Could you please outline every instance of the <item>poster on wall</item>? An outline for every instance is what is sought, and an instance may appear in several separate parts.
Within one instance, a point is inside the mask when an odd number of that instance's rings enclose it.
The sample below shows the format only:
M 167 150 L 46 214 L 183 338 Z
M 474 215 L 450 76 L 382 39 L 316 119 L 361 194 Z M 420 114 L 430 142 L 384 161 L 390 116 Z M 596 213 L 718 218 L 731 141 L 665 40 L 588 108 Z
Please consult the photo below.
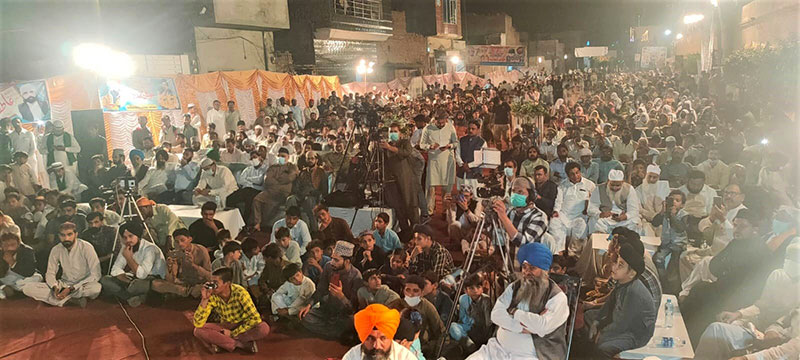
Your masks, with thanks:
M 123 80 L 108 80 L 99 86 L 99 95 L 102 106 L 103 112 L 126 111 L 181 110 L 174 80 L 170 78 L 131 78 Z
M 472 65 L 510 66 L 525 66 L 526 58 L 526 46 L 508 46 L 486 45 L 472 45 L 467 47 L 467 64 Z
M 640 66 L 645 69 L 658 68 L 662 68 L 666 66 L 667 51 L 666 47 L 643 47 L 641 53 L 641 61 Z
M 11 118 L 18 117 L 25 123 L 51 120 L 50 104 L 45 81 L 43 80 L 33 81 L 10 84 L 0 84 L 0 118 L 10 117 Z

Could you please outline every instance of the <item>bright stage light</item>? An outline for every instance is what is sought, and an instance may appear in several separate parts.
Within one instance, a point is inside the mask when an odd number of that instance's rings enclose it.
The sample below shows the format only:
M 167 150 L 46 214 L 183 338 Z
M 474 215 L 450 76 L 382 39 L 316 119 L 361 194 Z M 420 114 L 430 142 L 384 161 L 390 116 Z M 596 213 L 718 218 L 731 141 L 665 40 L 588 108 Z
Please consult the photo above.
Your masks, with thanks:
M 457 65 L 461 63 L 461 60 L 459 56 L 455 55 L 454 55 L 450 57 L 450 61 L 453 65 Z
M 543 62 L 543 58 L 542 57 L 538 57 L 537 60 L 538 63 L 542 63 Z
M 666 29 L 664 32 L 664 35 L 667 36 L 671 35 L 672 31 L 670 29 Z
M 567 60 L 568 59 L 568 55 L 566 53 L 564 56 L 564 60 Z
M 73 48 L 73 61 L 79 67 L 94 72 L 99 75 L 106 78 L 124 78 L 132 76 L 135 70 L 135 65 L 131 57 L 124 53 L 112 49 L 104 45 L 89 43 L 84 43 Z
M 718 0 L 710 0 L 710 3 L 713 5 L 711 6 L 718 7 L 719 3 L 718 4 Z
M 769 142 L 770 141 L 766 138 L 764 138 L 761 140 L 761 144 L 763 145 L 767 145 Z
M 679 40 L 683 38 L 683 34 L 681 33 L 679 33 L 676 35 L 676 39 Z
M 690 14 L 685 16 L 684 15 L 683 21 L 685 25 L 693 24 L 703 20 L 704 19 L 704 15 L 700 14 Z

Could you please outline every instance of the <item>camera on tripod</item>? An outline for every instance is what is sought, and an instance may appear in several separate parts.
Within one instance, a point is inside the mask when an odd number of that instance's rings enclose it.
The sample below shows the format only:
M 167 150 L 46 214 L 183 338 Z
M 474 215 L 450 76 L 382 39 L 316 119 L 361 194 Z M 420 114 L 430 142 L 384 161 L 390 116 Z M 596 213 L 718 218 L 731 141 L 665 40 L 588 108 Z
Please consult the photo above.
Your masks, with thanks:
M 129 176 L 119 178 L 117 183 L 118 187 L 118 191 L 125 193 L 130 193 L 135 194 L 137 190 L 137 182 L 135 177 Z

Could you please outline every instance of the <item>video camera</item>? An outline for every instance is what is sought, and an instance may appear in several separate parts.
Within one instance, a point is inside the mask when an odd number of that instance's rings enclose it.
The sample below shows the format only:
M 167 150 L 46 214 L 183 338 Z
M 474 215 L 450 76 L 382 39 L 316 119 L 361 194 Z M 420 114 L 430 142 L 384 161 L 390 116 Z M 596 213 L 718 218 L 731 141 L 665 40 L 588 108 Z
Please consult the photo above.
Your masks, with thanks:
M 118 191 L 126 193 L 136 193 L 137 189 L 137 182 L 135 177 L 131 176 L 124 176 L 117 179 Z

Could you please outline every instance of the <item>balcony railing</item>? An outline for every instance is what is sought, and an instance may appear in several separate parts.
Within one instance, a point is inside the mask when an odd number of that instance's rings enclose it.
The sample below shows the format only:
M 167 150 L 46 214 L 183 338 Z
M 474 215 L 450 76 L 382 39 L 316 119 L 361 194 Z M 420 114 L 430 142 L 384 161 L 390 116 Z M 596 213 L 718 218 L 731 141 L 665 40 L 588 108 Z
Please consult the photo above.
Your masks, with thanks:
M 375 20 L 383 20 L 383 7 L 382 0 L 331 0 L 333 11 L 335 14 L 348 16 L 362 19 Z

